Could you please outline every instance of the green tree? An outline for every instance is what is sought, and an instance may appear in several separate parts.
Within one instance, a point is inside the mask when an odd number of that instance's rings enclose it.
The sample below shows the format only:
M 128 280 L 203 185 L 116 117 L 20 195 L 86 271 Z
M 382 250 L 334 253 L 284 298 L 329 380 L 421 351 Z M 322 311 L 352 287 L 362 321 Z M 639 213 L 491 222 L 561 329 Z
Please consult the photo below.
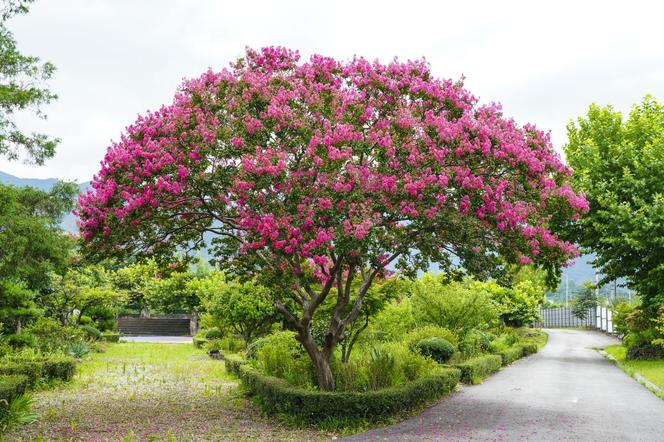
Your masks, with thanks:
M 23 325 L 28 321 L 36 318 L 40 316 L 42 312 L 38 307 L 34 301 L 35 296 L 34 292 L 26 288 L 24 284 L 6 280 L 0 280 L 0 322 L 8 331 L 13 332 L 20 333 Z
M 51 281 L 48 292 L 42 299 L 43 304 L 47 308 L 50 315 L 58 319 L 62 325 L 75 325 L 79 323 L 81 317 L 87 314 L 94 309 L 105 308 L 116 308 L 127 300 L 126 293 L 116 290 L 112 283 L 110 274 L 102 265 L 96 264 L 70 268 L 63 276 L 55 273 L 50 274 Z
M 257 337 L 269 333 L 274 323 L 278 321 L 280 317 L 275 308 L 275 297 L 273 292 L 266 287 L 252 281 L 241 282 L 235 281 L 227 281 L 222 285 L 212 289 L 208 285 L 204 291 L 199 292 L 203 297 L 202 304 L 207 313 L 213 316 L 225 327 L 240 335 L 247 344 Z
M 588 315 L 589 309 L 596 307 L 599 302 L 594 285 L 591 283 L 585 282 L 583 288 L 579 291 L 577 296 L 572 305 L 572 315 L 584 321 Z
M 41 108 L 57 98 L 44 84 L 54 74 L 55 66 L 49 62 L 43 63 L 38 57 L 24 55 L 18 50 L 16 42 L 12 34 L 6 27 L 6 21 L 14 15 L 28 12 L 27 4 L 33 0 L 25 0 L 17 1 L 9 0 L 1 10 L 0 17 L 0 156 L 4 156 L 12 160 L 17 159 L 22 151 L 30 159 L 38 164 L 43 164 L 44 160 L 53 156 L 59 140 L 50 138 L 44 134 L 32 133 L 26 133 L 19 128 L 15 121 L 15 113 L 33 109 L 38 117 L 47 118 Z
M 575 188 L 584 192 L 590 206 L 590 212 L 567 231 L 569 238 L 579 243 L 585 250 L 594 252 L 597 257 L 596 262 L 604 276 L 601 284 L 620 278 L 626 278 L 630 287 L 637 290 L 642 297 L 643 307 L 649 316 L 654 317 L 659 307 L 664 305 L 664 202 L 664 107 L 652 97 L 646 96 L 640 104 L 635 105 L 626 120 L 610 106 L 602 107 L 592 104 L 586 117 L 568 124 L 568 144 L 564 147 L 569 162 L 575 172 L 572 178 Z
M 73 197 L 77 191 L 77 185 L 70 183 L 58 183 L 49 193 L 31 188 L 19 188 L 0 184 L 0 279 L 23 283 L 28 290 L 38 291 L 49 284 L 49 272 L 54 271 L 62 272 L 71 253 L 73 242 L 70 236 L 58 227 L 63 214 L 72 209 Z
M 112 281 L 116 288 L 127 294 L 127 301 L 129 305 L 138 307 L 142 311 L 145 316 L 149 315 L 148 304 L 146 299 L 146 295 L 154 280 L 160 273 L 159 267 L 155 261 L 151 260 L 141 262 L 137 262 L 118 269 L 112 275 Z

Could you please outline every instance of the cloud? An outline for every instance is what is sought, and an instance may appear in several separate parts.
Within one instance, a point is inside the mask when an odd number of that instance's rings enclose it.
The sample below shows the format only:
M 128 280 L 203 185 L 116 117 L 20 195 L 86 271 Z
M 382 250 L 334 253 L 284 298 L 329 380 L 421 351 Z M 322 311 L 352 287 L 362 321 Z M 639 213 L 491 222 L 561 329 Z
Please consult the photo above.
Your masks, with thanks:
M 427 58 L 437 76 L 456 79 L 465 74 L 467 87 L 483 101 L 502 101 L 505 112 L 520 123 L 531 122 L 551 132 L 556 147 L 565 142 L 565 123 L 586 111 L 589 102 L 612 103 L 624 111 L 649 91 L 664 100 L 664 29 L 659 22 L 664 8 L 655 2 L 527 2 L 505 2 L 346 1 L 324 2 L 300 1 L 272 2 L 167 1 L 93 0 L 37 0 L 29 14 L 14 18 L 10 24 L 22 51 L 53 62 L 59 69 L 50 86 L 61 98 L 49 108 L 49 119 L 45 122 L 23 119 L 28 127 L 43 130 L 62 139 L 56 157 L 40 168 L 19 163 L 2 164 L 2 170 L 20 176 L 88 179 L 97 171 L 107 146 L 138 114 L 170 102 L 183 77 L 196 76 L 209 67 L 221 69 L 243 52 L 245 46 L 283 45 L 300 50 L 304 57 L 317 52 L 343 59 L 358 55 L 385 61 L 397 56 L 401 59 Z

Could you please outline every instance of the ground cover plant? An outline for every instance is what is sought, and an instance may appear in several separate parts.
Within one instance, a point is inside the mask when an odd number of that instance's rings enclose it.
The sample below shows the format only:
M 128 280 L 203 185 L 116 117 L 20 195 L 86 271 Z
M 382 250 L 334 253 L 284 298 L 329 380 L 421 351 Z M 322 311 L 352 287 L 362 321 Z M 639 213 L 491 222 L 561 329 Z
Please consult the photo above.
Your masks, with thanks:
M 660 389 L 654 391 L 664 400 L 664 359 L 636 360 L 630 360 L 628 357 L 628 349 L 623 345 L 612 345 L 604 348 L 604 351 L 616 359 L 620 367 L 631 375 L 635 372 L 639 374 L 644 378 Z

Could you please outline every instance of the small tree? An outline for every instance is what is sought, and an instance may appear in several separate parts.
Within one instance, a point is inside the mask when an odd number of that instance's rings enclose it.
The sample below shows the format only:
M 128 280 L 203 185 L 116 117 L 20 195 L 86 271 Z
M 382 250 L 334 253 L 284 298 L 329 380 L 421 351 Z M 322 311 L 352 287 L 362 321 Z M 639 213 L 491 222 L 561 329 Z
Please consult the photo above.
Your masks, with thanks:
M 555 278 L 562 263 L 575 253 L 574 245 L 560 241 L 549 228 L 565 224 L 588 208 L 583 197 L 573 192 L 568 182 L 571 173 L 553 149 L 548 136 L 531 125 L 520 126 L 503 116 L 499 105 L 480 106 L 461 83 L 436 79 L 424 61 L 380 63 L 357 58 L 344 63 L 318 54 L 301 63 L 297 52 L 272 47 L 258 51 L 250 50 L 229 69 L 216 73 L 211 71 L 182 85 L 173 104 L 139 119 L 109 150 L 90 192 L 80 198 L 78 212 L 87 252 L 93 256 L 128 255 L 171 256 L 178 247 L 202 247 L 208 233 L 214 236 L 211 247 L 226 271 L 245 276 L 255 276 L 291 298 L 296 310 L 277 300 L 276 307 L 314 362 L 320 388 L 328 391 L 336 386 L 329 362 L 338 343 L 344 339 L 347 326 L 358 318 L 371 283 L 392 264 L 411 277 L 434 261 L 444 272 L 458 266 L 482 277 L 504 271 L 501 261 L 542 266 Z M 316 312 L 329 296 L 335 304 L 322 345 L 317 345 L 310 330 Z M 352 290 L 357 278 L 360 288 Z
M 22 327 L 27 322 L 40 316 L 44 312 L 34 303 L 35 293 L 26 288 L 24 284 L 6 280 L 0 280 L 0 323 L 11 332 L 21 333 Z
M 228 281 L 210 292 L 204 291 L 206 297 L 203 301 L 203 306 L 207 312 L 216 318 L 227 328 L 242 336 L 243 340 L 248 344 L 257 337 L 269 333 L 273 325 L 281 317 L 275 309 L 275 297 L 269 289 L 252 281 L 243 282 L 233 281 Z
M 596 307 L 599 303 L 599 300 L 597 296 L 595 286 L 591 283 L 585 282 L 583 288 L 579 291 L 575 300 L 572 306 L 572 315 L 583 321 L 587 318 L 589 309 Z

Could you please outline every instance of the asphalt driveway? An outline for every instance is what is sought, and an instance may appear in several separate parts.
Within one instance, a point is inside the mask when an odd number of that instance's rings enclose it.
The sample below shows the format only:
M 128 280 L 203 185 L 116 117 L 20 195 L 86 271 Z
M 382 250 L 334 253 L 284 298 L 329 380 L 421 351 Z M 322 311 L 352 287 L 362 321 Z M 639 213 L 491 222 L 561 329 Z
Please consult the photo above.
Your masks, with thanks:
M 619 341 L 598 332 L 556 329 L 549 331 L 549 343 L 537 354 L 521 360 L 491 377 L 479 386 L 465 386 L 458 392 L 422 413 L 401 423 L 355 435 L 345 440 L 354 441 L 376 441 L 383 440 L 408 441 L 664 441 L 664 402 L 604 358 L 593 348 L 610 345 Z

